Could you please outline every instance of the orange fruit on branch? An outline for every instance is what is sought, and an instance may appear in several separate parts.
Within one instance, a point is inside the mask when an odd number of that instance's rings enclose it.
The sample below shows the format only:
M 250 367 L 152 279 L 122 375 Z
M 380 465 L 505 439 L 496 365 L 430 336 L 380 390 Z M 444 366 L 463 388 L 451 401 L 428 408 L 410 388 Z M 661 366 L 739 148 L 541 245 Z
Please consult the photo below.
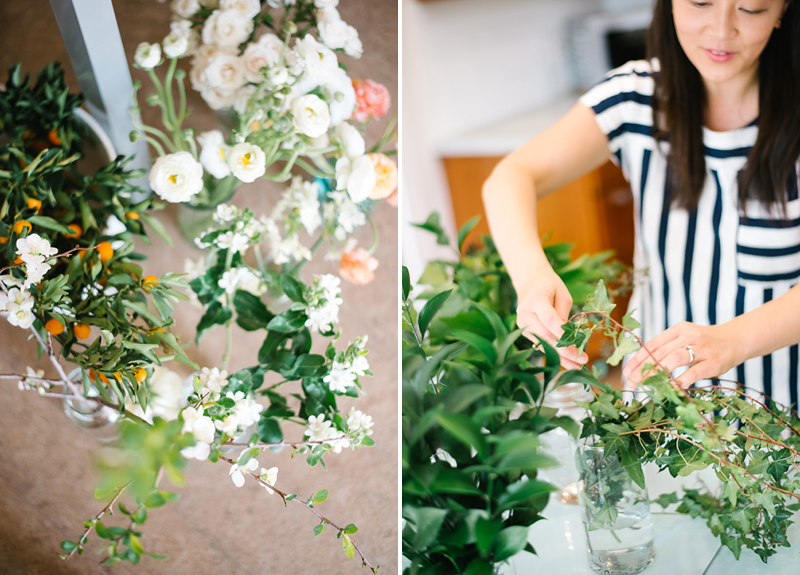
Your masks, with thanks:
M 16 222 L 13 227 L 13 230 L 17 235 L 21 235 L 24 228 L 28 228 L 27 229 L 29 233 L 32 229 L 32 225 L 29 221 L 25 220 L 20 220 Z
M 97 245 L 97 250 L 100 256 L 101 262 L 105 263 L 113 257 L 114 253 L 114 249 L 108 241 L 104 241 Z
M 75 239 L 81 238 L 83 231 L 81 226 L 75 223 L 71 223 L 66 226 L 73 230 L 73 234 L 65 234 L 65 237 Z
M 73 327 L 73 331 L 75 335 L 78 339 L 85 339 L 89 337 L 91 332 L 91 328 L 89 325 L 82 323 L 78 323 Z
M 52 318 L 46 322 L 45 327 L 46 331 L 52 335 L 57 336 L 61 334 L 65 331 L 65 326 L 61 322 L 54 318 Z

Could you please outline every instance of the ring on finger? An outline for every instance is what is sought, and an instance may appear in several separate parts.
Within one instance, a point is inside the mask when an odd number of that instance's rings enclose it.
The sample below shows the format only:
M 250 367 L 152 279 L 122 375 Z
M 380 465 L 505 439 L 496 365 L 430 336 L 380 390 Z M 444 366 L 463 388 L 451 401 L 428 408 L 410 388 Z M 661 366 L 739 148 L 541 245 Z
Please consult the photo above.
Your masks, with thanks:
M 684 347 L 689 353 L 690 358 L 688 364 L 689 365 L 693 364 L 695 360 L 695 353 L 691 345 L 685 345 Z

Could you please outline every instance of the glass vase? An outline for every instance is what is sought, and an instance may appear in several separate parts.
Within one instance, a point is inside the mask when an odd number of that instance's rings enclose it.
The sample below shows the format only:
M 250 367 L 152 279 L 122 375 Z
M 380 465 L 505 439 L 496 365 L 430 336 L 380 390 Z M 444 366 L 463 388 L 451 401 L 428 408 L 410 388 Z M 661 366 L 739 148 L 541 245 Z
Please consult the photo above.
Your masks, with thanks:
M 576 442 L 576 465 L 578 473 L 577 489 L 586 538 L 589 563 L 592 570 L 603 575 L 631 575 L 642 572 L 654 559 L 653 530 L 646 487 L 641 487 L 633 481 L 616 454 L 606 455 L 602 446 L 593 446 L 594 441 L 589 438 Z
M 89 398 L 73 398 L 65 394 L 63 401 L 65 413 L 70 420 L 80 427 L 84 429 L 97 440 L 102 443 L 111 443 L 120 437 L 117 423 L 121 416 L 117 410 L 102 404 Z M 97 395 L 96 390 L 90 389 L 90 397 L 92 391 Z

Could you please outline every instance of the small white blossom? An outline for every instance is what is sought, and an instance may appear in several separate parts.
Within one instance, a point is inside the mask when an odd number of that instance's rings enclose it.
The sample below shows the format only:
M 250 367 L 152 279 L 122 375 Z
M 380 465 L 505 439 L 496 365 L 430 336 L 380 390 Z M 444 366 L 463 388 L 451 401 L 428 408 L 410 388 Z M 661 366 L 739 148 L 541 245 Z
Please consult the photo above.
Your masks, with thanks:
M 274 491 L 268 486 L 274 486 L 277 480 L 278 471 L 279 471 L 278 467 L 273 467 L 269 469 L 262 468 L 260 478 L 263 482 L 261 484 L 270 495 L 274 494 Z
M 242 428 L 246 428 L 258 422 L 261 416 L 260 413 L 265 407 L 239 390 L 236 394 L 228 392 L 227 397 L 234 399 L 235 403 L 234 411 L 238 418 Z
M 363 433 L 366 435 L 371 435 L 372 433 L 371 427 L 373 427 L 374 423 L 371 416 L 365 414 L 361 411 L 357 410 L 353 407 L 349 411 L 347 419 L 347 427 L 349 432 L 354 433 Z
M 232 437 L 236 435 L 237 430 L 239 427 L 240 423 L 239 419 L 236 414 L 231 413 L 222 420 L 216 420 L 215 425 L 218 430 Z
M 47 239 L 43 238 L 37 234 L 33 233 L 24 238 L 21 238 L 16 241 L 17 253 L 22 261 L 26 263 L 42 263 L 51 256 L 57 254 L 57 249 L 51 247 L 50 243 Z
M 216 245 L 221 249 L 231 249 L 234 253 L 238 253 L 246 251 L 250 244 L 250 238 L 242 234 L 229 231 L 222 234 L 215 239 Z
M 219 394 L 228 383 L 228 372 L 225 370 L 220 371 L 217 367 L 211 368 L 204 367 L 198 376 L 201 383 L 201 394 L 204 395 L 210 392 Z
M 330 421 L 325 421 L 325 414 L 321 414 L 318 416 L 309 416 L 308 421 L 309 425 L 303 435 L 309 436 L 309 441 L 324 441 L 327 431 L 331 428 L 332 422 Z
M 213 422 L 210 417 L 204 415 L 204 410 L 191 407 L 187 407 L 181 412 L 184 422 L 182 433 L 191 433 L 197 442 L 198 441 L 209 444 L 214 441 L 215 431 L 215 427 Z
M 213 217 L 216 222 L 220 224 L 234 220 L 239 214 L 239 209 L 235 205 L 229 204 L 219 204 Z
M 0 305 L 3 305 L 0 310 L 5 309 L 9 314 L 7 318 L 8 322 L 15 326 L 25 329 L 30 328 L 35 318 L 32 312 L 34 301 L 32 294 L 23 289 L 13 288 L 9 290 L 5 303 L 0 300 Z
M 184 272 L 186 276 L 185 280 L 190 281 L 204 275 L 207 270 L 205 258 L 200 258 L 196 261 L 186 258 L 184 264 Z
M 218 282 L 219 287 L 223 288 L 228 294 L 234 294 L 238 288 L 258 296 L 261 290 L 261 280 L 247 267 L 239 267 L 224 272 L 222 277 Z
M 152 69 L 161 61 L 161 47 L 158 43 L 150 44 L 146 42 L 143 42 L 138 45 L 134 55 L 134 61 L 140 68 L 147 69 Z
M 188 459 L 207 460 L 210 454 L 210 444 L 197 441 L 194 446 L 188 447 L 181 450 L 181 454 L 184 458 Z
M 243 472 L 253 471 L 258 468 L 258 462 L 254 457 L 245 464 L 241 466 L 237 463 L 234 463 L 231 467 L 229 474 L 237 487 L 244 486 L 245 480 Z
M 323 377 L 323 381 L 329 385 L 330 390 L 336 393 L 346 393 L 348 388 L 355 384 L 356 374 L 351 371 L 348 365 L 334 361 L 329 374 Z

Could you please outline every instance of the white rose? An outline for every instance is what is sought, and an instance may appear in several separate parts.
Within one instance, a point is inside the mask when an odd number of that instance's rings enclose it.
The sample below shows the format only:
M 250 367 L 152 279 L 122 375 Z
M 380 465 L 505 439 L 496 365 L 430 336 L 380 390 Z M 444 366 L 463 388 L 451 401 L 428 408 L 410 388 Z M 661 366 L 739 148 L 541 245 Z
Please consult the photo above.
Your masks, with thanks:
M 198 135 L 197 139 L 202 147 L 200 155 L 200 161 L 204 169 L 217 179 L 222 179 L 230 174 L 230 169 L 227 163 L 227 158 L 231 148 L 225 144 L 223 133 L 218 130 L 211 130 Z
M 241 13 L 242 17 L 251 20 L 260 13 L 261 9 L 259 0 L 220 0 L 220 8 L 223 10 L 236 10 Z
M 192 67 L 189 74 L 193 89 L 197 91 L 201 91 L 210 87 L 206 71 L 210 63 L 218 56 L 223 54 L 236 55 L 234 49 L 222 48 L 215 46 L 201 45 L 196 52 L 192 60 Z
M 185 55 L 189 47 L 189 37 L 173 32 L 164 38 L 163 42 L 164 50 L 164 54 L 169 58 L 178 58 Z
M 187 201 L 203 188 L 203 166 L 195 160 L 189 152 L 182 151 L 158 158 L 151 169 L 149 176 L 149 183 L 154 192 L 166 201 L 174 203 Z
M 310 84 L 317 85 L 328 81 L 339 68 L 337 58 L 334 52 L 311 36 L 307 34 L 303 39 L 295 41 L 294 51 L 287 56 L 294 68 L 292 72 L 297 75 L 304 71 Z
M 242 86 L 246 83 L 244 64 L 240 58 L 232 54 L 221 52 L 214 55 L 209 61 L 208 65 L 205 70 L 205 75 L 207 79 L 209 86 L 213 88 L 219 88 L 226 91 L 233 92 Z
M 239 89 L 235 94 L 233 105 L 234 110 L 242 116 L 246 113 L 248 104 L 251 98 L 256 91 L 256 86 L 249 84 Z
M 201 96 L 212 110 L 221 110 L 231 108 L 233 104 L 235 93 L 234 91 L 229 91 L 218 88 L 208 88 L 200 92 Z
M 260 70 L 266 66 L 275 66 L 278 62 L 280 58 L 280 47 L 277 51 L 268 45 L 259 42 L 248 45 L 242 56 L 244 63 L 246 77 L 248 81 L 255 83 L 260 83 L 263 79 Z
M 235 145 L 230 151 L 228 159 L 228 165 L 235 177 L 245 183 L 249 183 L 254 181 L 265 173 L 266 169 L 266 157 L 264 152 L 260 147 L 247 143 L 241 143 Z
M 195 14 L 195 13 L 201 9 L 198 0 L 174 0 L 172 4 L 172 10 L 177 14 L 183 18 L 189 18 Z
M 253 21 L 245 18 L 242 15 L 238 10 L 215 10 L 212 14 L 206 21 L 203 28 L 202 34 L 203 44 L 215 44 L 225 47 L 237 47 L 247 39 L 253 30 Z
M 337 7 L 339 0 L 314 0 L 315 7 L 320 8 Z
M 352 201 L 358 203 L 368 198 L 372 192 L 376 184 L 376 176 L 372 161 L 368 156 L 364 155 L 351 162 L 347 157 L 338 158 L 335 168 L 337 184 L 337 190 L 346 189 Z
M 319 21 L 318 26 L 320 37 L 324 44 L 333 49 L 342 49 L 354 38 L 358 38 L 358 33 L 354 27 L 341 20 L 338 13 L 334 7 L 319 11 L 323 18 Z
M 150 44 L 146 42 L 142 42 L 138 46 L 135 52 L 134 58 L 135 62 L 140 68 L 147 69 L 151 69 L 157 65 L 161 59 L 161 49 L 158 43 Z
M 361 156 L 365 154 L 365 142 L 363 137 L 357 129 L 349 123 L 343 122 L 336 127 L 334 131 L 334 136 L 339 143 L 345 156 L 351 159 Z
M 336 126 L 351 117 L 356 104 L 356 95 L 351 79 L 344 70 L 340 69 L 333 76 L 331 80 L 323 85 L 324 91 L 330 104 L 331 125 Z
M 363 54 L 363 46 L 361 41 L 356 32 L 354 36 L 351 36 L 344 48 L 345 54 L 351 57 L 356 59 L 360 58 Z
M 291 106 L 291 111 L 293 115 L 293 123 L 296 129 L 307 136 L 314 138 L 319 136 L 326 132 L 331 122 L 330 112 L 326 103 L 316 95 L 311 94 L 298 97 L 293 100 Z

